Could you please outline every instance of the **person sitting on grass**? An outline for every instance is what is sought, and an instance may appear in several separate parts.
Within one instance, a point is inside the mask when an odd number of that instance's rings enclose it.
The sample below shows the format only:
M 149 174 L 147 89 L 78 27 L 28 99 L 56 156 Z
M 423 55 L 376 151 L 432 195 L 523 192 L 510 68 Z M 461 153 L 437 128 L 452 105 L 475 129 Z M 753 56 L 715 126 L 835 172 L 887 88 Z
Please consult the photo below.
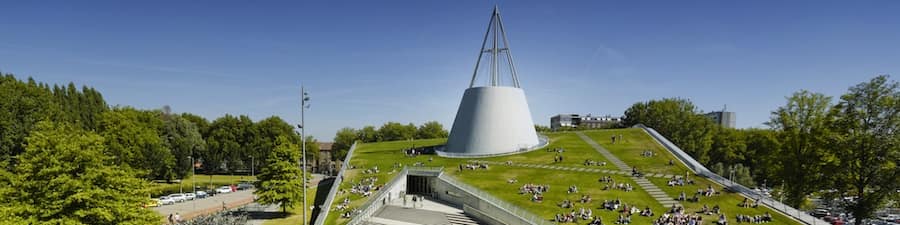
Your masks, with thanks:
M 573 185 L 571 186 L 570 186 L 567 192 L 568 193 L 578 193 L 578 191 L 577 186 Z
M 581 199 L 581 203 L 590 203 L 592 199 L 590 196 L 591 195 L 582 195 Z
M 650 208 L 648 207 L 646 207 L 645 210 L 644 210 L 640 212 L 640 216 L 644 216 L 648 217 L 653 216 L 653 214 Z

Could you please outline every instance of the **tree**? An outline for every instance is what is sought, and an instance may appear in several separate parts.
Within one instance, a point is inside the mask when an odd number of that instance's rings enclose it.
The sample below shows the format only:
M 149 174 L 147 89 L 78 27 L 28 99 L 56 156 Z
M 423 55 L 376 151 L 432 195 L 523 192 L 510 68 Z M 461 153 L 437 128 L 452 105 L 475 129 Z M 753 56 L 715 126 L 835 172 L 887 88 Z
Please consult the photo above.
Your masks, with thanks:
M 68 124 L 54 124 L 50 122 L 41 122 L 29 136 L 26 152 L 21 155 L 19 164 L 15 168 L 15 179 L 10 185 L 16 192 L 9 199 L 21 209 L 12 212 L 15 216 L 32 224 L 148 224 L 158 223 L 161 219 L 154 211 L 140 207 L 148 201 L 147 184 L 125 169 L 116 166 L 112 158 L 104 153 L 104 140 L 102 136 L 80 129 Z
M 780 132 L 778 137 L 781 141 L 780 161 L 781 167 L 779 173 L 786 186 L 787 199 L 786 203 L 794 207 L 800 207 L 810 193 L 824 187 L 824 169 L 830 160 L 825 147 L 828 143 L 826 139 L 829 135 L 828 125 L 833 118 L 828 113 L 831 106 L 831 98 L 819 93 L 813 93 L 803 90 L 787 98 L 787 104 L 772 112 L 772 119 L 767 124 Z
M 364 126 L 362 129 L 358 130 L 358 140 L 362 141 L 363 142 L 376 142 L 381 141 L 381 137 L 380 137 L 378 132 L 374 126 L 368 125 L 369 126 Z
M 745 153 L 747 147 L 745 142 L 745 138 L 742 132 L 738 130 L 727 128 L 719 128 L 715 135 L 713 136 L 711 149 L 709 153 L 711 163 L 712 162 L 721 162 L 727 164 L 733 164 L 743 162 Z
M 857 220 L 855 224 L 860 225 L 863 219 L 872 217 L 874 212 L 885 203 L 888 198 L 897 194 L 896 190 L 900 189 L 900 132 L 900 93 L 897 82 L 889 82 L 886 74 L 849 88 L 849 92 L 841 96 L 839 103 L 834 107 L 833 113 L 837 117 L 833 127 L 836 133 L 835 137 L 834 154 L 838 160 L 837 168 L 829 171 L 836 171 L 834 183 L 841 194 L 848 195 L 854 200 L 844 201 L 845 208 L 849 210 Z
M 293 208 L 294 204 L 302 200 L 303 183 L 302 172 L 297 163 L 300 159 L 299 147 L 295 144 L 291 142 L 289 138 L 285 136 L 281 136 L 276 139 L 276 146 L 266 160 L 266 165 L 257 177 L 258 181 L 258 189 L 254 192 L 258 197 L 257 201 L 262 204 L 280 204 L 283 213 L 286 213 L 287 208 Z
M 355 129 L 348 127 L 346 127 L 341 129 L 336 133 L 333 141 L 334 143 L 332 147 L 332 160 L 343 160 L 347 153 L 350 148 L 353 144 L 359 137 Z
M 294 131 L 294 127 L 276 115 L 262 120 L 254 124 L 256 135 L 255 143 L 253 143 L 252 150 L 248 152 L 248 156 L 253 156 L 254 162 L 248 162 L 247 166 L 253 163 L 256 168 L 260 168 L 265 166 L 265 159 L 275 147 L 277 138 L 281 136 L 288 137 L 292 143 L 300 143 L 300 136 Z
M 448 131 L 444 129 L 442 125 L 436 121 L 431 121 L 425 123 L 419 127 L 417 131 L 416 138 L 421 139 L 444 138 L 448 137 Z
M 149 179 L 162 179 L 169 180 L 175 177 L 175 157 L 161 138 L 160 131 L 164 129 L 160 111 L 143 111 L 128 107 L 119 107 L 102 113 L 100 123 L 100 133 L 104 138 L 107 146 L 106 153 L 113 157 L 116 164 L 140 170 Z
M 696 108 L 689 100 L 677 98 L 666 98 L 659 100 L 653 100 L 646 102 L 640 102 L 633 105 L 625 111 L 625 119 L 623 125 L 628 126 L 632 126 L 638 124 L 643 124 L 656 130 L 661 134 L 667 137 L 674 143 L 691 155 L 700 162 L 706 164 L 710 162 L 708 153 L 711 148 L 715 125 L 711 120 L 700 114 Z
M 414 139 L 416 132 L 416 128 L 414 124 L 403 125 L 399 123 L 395 122 L 388 122 L 380 127 L 378 131 L 382 140 L 380 141 L 392 141 L 405 140 Z
M 319 160 L 319 153 L 320 151 L 318 141 L 312 136 L 306 136 L 305 141 L 304 139 L 306 146 L 306 158 L 308 162 L 312 162 L 309 164 L 317 165 Z
M 780 157 L 780 143 L 776 137 L 777 133 L 775 131 L 766 129 L 749 129 L 741 131 L 745 134 L 745 142 L 746 150 L 744 160 L 745 165 L 749 165 L 754 169 L 751 174 L 755 179 L 759 183 L 770 186 L 782 180 L 777 177 L 777 171 L 781 170 Z
M 207 151 L 201 156 L 204 160 L 203 166 L 205 171 L 210 172 L 226 172 L 235 167 L 230 163 L 232 153 L 238 153 L 242 147 L 241 142 L 243 138 L 243 134 L 240 125 L 239 119 L 226 113 L 225 116 L 218 118 L 211 123 L 209 128 L 207 140 Z
M 163 126 L 160 132 L 160 136 L 167 148 L 171 150 L 175 160 L 174 173 L 176 177 L 185 178 L 192 169 L 193 164 L 190 159 L 197 160 L 198 154 L 206 150 L 206 144 L 201 135 L 196 125 L 181 116 L 176 114 L 172 114 L 167 110 L 163 110 Z

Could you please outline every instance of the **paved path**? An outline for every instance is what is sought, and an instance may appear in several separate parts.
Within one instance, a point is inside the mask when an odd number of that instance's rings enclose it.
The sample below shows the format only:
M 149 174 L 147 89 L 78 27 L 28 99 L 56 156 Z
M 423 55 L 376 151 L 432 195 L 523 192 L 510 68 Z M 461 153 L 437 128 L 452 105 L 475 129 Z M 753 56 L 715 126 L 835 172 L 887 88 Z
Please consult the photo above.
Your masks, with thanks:
M 680 205 L 679 203 L 669 196 L 658 187 L 644 177 L 636 177 L 632 176 L 631 178 L 642 188 L 645 190 L 664 207 L 668 207 L 674 205 Z M 610 152 L 581 132 L 575 132 L 578 136 L 592 147 L 623 172 L 630 174 L 632 168 L 618 158 Z M 654 176 L 658 174 L 652 174 Z M 646 174 L 650 176 L 651 174 Z
M 580 167 L 562 166 L 551 165 L 541 164 L 517 163 L 514 162 L 510 163 L 493 161 L 481 160 L 470 160 L 467 162 L 478 163 L 484 163 L 496 165 L 505 165 L 523 167 L 529 168 L 546 169 L 552 169 L 579 172 L 599 173 L 608 174 L 631 175 L 630 169 L 626 170 L 614 170 L 595 168 Z M 673 176 L 680 177 L 679 175 L 666 174 L 648 173 L 644 175 L 647 177 L 670 178 Z
M 191 201 L 187 201 L 170 205 L 166 205 L 154 208 L 152 209 L 164 217 L 170 214 L 178 213 L 184 221 L 185 220 L 198 216 L 212 213 L 223 210 L 223 201 L 229 209 L 251 203 L 254 200 L 253 189 L 249 190 L 244 190 L 231 193 L 222 194 L 218 194 L 214 196 L 202 199 L 198 199 Z

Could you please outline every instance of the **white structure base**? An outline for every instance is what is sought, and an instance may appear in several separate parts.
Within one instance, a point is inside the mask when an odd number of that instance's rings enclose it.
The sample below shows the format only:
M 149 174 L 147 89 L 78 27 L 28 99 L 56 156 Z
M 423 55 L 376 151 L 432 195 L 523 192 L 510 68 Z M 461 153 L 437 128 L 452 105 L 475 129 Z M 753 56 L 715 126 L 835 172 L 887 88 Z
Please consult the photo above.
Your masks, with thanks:
M 519 152 L 523 152 L 542 145 L 537 135 L 523 90 L 515 87 L 491 86 L 489 87 L 475 87 L 467 89 L 464 94 L 451 130 L 447 144 L 439 154 L 444 156 L 457 157 L 490 156 Z

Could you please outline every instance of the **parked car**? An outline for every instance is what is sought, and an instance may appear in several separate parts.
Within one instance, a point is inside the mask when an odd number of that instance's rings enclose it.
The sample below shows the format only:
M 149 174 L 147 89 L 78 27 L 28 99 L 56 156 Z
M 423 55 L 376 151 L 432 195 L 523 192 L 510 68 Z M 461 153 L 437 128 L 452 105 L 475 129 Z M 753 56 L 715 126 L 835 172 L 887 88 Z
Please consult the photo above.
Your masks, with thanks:
M 209 197 L 208 193 L 204 191 L 196 191 L 195 194 L 196 198 L 200 198 L 200 199 L 204 198 Z
M 254 188 L 254 185 L 250 183 L 241 183 L 237 185 L 237 190 L 245 190 Z
M 183 202 L 187 200 L 184 194 L 180 193 L 175 193 L 177 194 L 171 194 L 167 196 L 173 200 L 173 201 L 178 202 Z
M 174 204 L 175 202 L 175 200 L 167 196 L 163 196 L 159 198 L 159 204 L 162 205 L 167 205 Z
M 228 193 L 232 192 L 232 190 L 230 186 L 222 186 L 216 189 L 216 193 Z
M 193 193 L 187 193 L 185 194 L 184 195 L 186 200 L 194 200 L 196 197 L 197 196 Z
M 158 207 L 160 204 L 160 200 L 156 198 L 152 198 L 146 203 L 145 203 L 144 207 Z

